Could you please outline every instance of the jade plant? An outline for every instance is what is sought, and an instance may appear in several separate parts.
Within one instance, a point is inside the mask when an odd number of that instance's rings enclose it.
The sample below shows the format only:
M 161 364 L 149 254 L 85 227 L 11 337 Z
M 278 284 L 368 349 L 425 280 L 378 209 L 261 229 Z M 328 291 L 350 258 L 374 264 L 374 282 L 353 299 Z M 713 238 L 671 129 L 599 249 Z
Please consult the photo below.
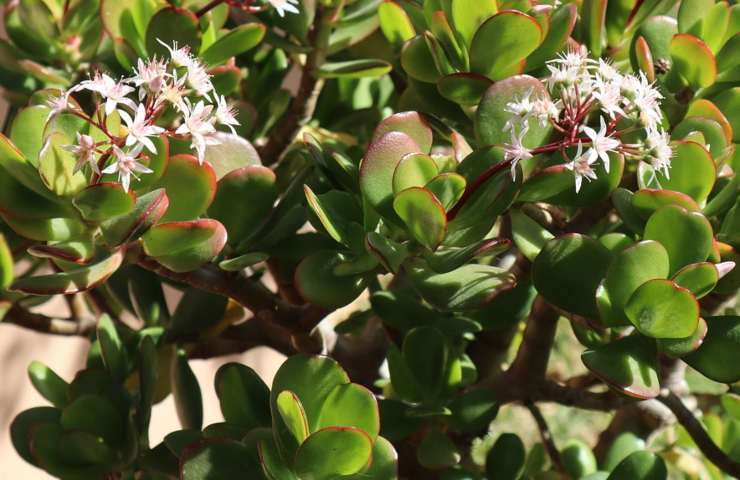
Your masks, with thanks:
M 52 476 L 65 479 L 308 480 L 361 479 L 572 479 L 645 480 L 740 477 L 740 281 L 739 84 L 740 5 L 714 0 L 611 1 L 453 0 L 21 0 L 5 4 L 0 80 L 10 107 L 0 143 L 0 321 L 6 325 L 90 340 L 86 363 L 72 378 L 63 378 L 39 361 L 27 367 L 30 382 L 50 405 L 17 412 L 9 433 L 19 457 Z M 224 421 L 204 426 L 203 386 L 190 363 L 239 353 L 266 346 L 286 356 L 271 383 L 243 363 L 225 363 L 212 380 Z M 164 438 L 149 438 L 152 407 L 172 395 L 179 421 Z M 56 313 L 38 307 L 61 297 Z

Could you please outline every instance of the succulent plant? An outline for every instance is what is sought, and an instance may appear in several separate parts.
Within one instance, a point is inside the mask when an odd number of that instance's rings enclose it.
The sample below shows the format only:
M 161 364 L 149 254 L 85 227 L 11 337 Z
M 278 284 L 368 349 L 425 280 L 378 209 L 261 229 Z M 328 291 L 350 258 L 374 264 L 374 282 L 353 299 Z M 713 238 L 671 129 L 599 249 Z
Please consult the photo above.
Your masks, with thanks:
M 398 479 L 603 479 L 732 478 L 740 476 L 740 364 L 739 270 L 740 204 L 737 175 L 739 5 L 713 0 L 612 1 L 448 0 L 72 0 L 19 0 L 6 4 L 0 83 L 11 106 L 0 142 L 0 321 L 46 333 L 86 337 L 90 342 L 86 365 L 69 382 L 38 361 L 28 367 L 31 383 L 51 405 L 19 412 L 11 427 L 12 444 L 24 461 L 63 479 L 269 479 L 273 480 Z M 270 387 L 249 366 L 227 362 L 214 376 L 223 422 L 204 426 L 203 393 L 189 361 L 240 353 L 264 345 L 286 355 Z M 148 438 L 153 406 L 172 394 L 180 424 L 160 442 Z M 581 426 L 570 410 L 540 410 L 542 402 L 615 415 Z M 61 295 L 69 312 L 50 317 L 36 308 Z M 540 432 L 533 438 L 514 415 L 521 404 Z

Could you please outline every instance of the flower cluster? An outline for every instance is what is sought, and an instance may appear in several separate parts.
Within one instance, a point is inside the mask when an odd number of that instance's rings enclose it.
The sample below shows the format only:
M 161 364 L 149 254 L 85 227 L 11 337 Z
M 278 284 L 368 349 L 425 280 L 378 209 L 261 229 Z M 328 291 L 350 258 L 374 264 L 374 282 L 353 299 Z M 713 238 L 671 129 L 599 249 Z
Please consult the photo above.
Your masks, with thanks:
M 158 153 L 154 139 L 164 134 L 188 139 L 200 163 L 204 161 L 206 146 L 219 144 L 216 125 L 228 127 L 235 134 L 234 126 L 239 125 L 234 110 L 223 96 L 218 95 L 203 64 L 190 54 L 189 47 L 170 46 L 160 42 L 168 49 L 169 59 L 152 58 L 146 61 L 139 59 L 132 77 L 117 80 L 106 74 L 100 72 L 48 101 L 50 112 L 46 122 L 52 121 L 62 113 L 75 115 L 83 119 L 93 128 L 101 133 L 97 140 L 89 133 L 77 133 L 76 144 L 63 147 L 76 156 L 75 174 L 87 165 L 94 174 L 94 181 L 99 181 L 101 174 L 118 174 L 119 181 L 128 192 L 132 176 L 138 179 L 137 173 L 152 173 L 146 165 L 146 156 Z M 72 95 L 85 90 L 93 93 L 98 101 L 94 114 L 90 115 L 82 110 Z M 118 116 L 126 127 L 117 131 L 109 128 L 110 116 Z M 166 112 L 176 112 L 175 121 L 164 121 L 163 117 Z
M 550 74 L 545 83 L 547 89 L 536 95 L 532 88 L 520 98 L 508 103 L 505 110 L 513 115 L 504 129 L 511 131 L 512 142 L 504 146 L 506 159 L 511 162 L 513 176 L 518 162 L 542 153 L 559 152 L 567 160 L 565 167 L 574 172 L 576 192 L 580 190 L 583 181 L 596 179 L 595 165 L 600 161 L 605 170 L 609 172 L 609 154 L 613 152 L 648 162 L 655 169 L 668 177 L 672 154 L 668 134 L 660 127 L 663 118 L 660 106 L 661 94 L 642 74 L 638 76 L 622 73 L 605 61 L 588 58 L 586 49 L 564 53 L 547 64 Z M 536 121 L 543 127 L 549 123 L 559 134 L 561 140 L 533 149 L 528 149 L 523 143 L 532 121 Z M 628 133 L 641 140 L 637 143 L 623 143 L 623 135 Z M 598 130 L 588 124 L 599 124 Z

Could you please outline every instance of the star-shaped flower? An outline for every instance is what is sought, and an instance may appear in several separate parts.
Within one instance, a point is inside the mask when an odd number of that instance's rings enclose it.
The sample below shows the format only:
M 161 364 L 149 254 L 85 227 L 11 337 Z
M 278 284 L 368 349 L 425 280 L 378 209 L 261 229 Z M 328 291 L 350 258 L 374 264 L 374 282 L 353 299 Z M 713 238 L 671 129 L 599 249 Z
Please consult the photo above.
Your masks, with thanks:
M 603 161 L 604 167 L 607 172 L 609 171 L 609 152 L 615 151 L 620 146 L 620 141 L 607 134 L 607 128 L 603 115 L 600 118 L 600 129 L 597 133 L 593 128 L 586 126 L 582 126 L 581 129 L 591 140 L 591 147 L 584 156 L 588 157 L 588 163 L 591 164 L 599 158 Z
M 299 9 L 297 8 L 298 0 L 267 0 L 273 7 L 277 12 L 279 16 L 283 17 L 286 12 L 297 14 L 299 13 Z
M 203 101 L 199 101 L 193 108 L 186 108 L 183 112 L 185 120 L 177 129 L 174 133 L 182 135 L 185 134 L 190 134 L 191 138 L 191 147 L 196 151 L 198 159 L 201 164 L 204 160 L 206 145 L 215 145 L 219 143 L 213 136 L 216 132 L 211 119 L 212 105 L 205 105 Z
M 532 158 L 531 151 L 522 144 L 523 137 L 527 132 L 527 128 L 524 128 L 517 136 L 513 129 L 511 135 L 512 140 L 510 144 L 504 144 L 504 159 L 511 161 L 511 172 L 512 178 L 516 179 L 516 167 L 521 160 Z
M 131 150 L 125 151 L 114 144 L 112 148 L 115 161 L 101 172 L 105 174 L 110 174 L 118 172 L 119 181 L 127 193 L 129 191 L 131 175 L 138 180 L 136 172 L 143 173 L 152 173 L 153 171 L 137 161 L 137 159 L 143 148 L 143 144 L 139 144 Z
M 66 145 L 61 148 L 74 154 L 77 159 L 77 161 L 74 167 L 73 173 L 77 173 L 82 169 L 84 165 L 88 164 L 95 173 L 100 173 L 95 157 L 96 144 L 94 140 L 91 136 L 76 132 L 76 139 L 77 141 L 75 145 Z
M 157 153 L 155 145 L 148 137 L 152 136 L 156 136 L 164 132 L 164 128 L 150 124 L 150 119 L 147 118 L 146 109 L 143 103 L 138 105 L 135 116 L 133 120 L 128 113 L 122 110 L 118 112 L 126 125 L 128 132 L 126 140 L 126 146 L 131 146 L 139 142 L 144 146 L 152 153 Z
M 127 106 L 133 110 L 137 110 L 134 102 L 126 96 L 135 90 L 132 86 L 126 84 L 125 81 L 116 81 L 106 74 L 98 72 L 92 79 L 83 82 L 79 85 L 79 89 L 85 89 L 96 92 L 102 96 L 105 100 L 105 111 L 106 115 L 110 115 L 119 103 L 120 104 Z
M 593 162 L 596 158 L 589 157 L 588 153 L 584 155 L 582 153 L 583 148 L 582 143 L 578 142 L 577 151 L 573 161 L 566 164 L 565 167 L 569 170 L 573 171 L 575 178 L 575 190 L 577 194 L 580 191 L 584 177 L 588 181 L 598 178 L 592 167 Z

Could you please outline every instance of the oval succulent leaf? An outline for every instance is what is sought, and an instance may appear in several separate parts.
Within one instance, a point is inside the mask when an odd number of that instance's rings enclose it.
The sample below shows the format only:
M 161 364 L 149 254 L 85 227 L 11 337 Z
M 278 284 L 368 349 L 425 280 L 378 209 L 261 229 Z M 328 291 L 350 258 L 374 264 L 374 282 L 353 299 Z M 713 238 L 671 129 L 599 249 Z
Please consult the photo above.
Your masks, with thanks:
M 373 442 L 369 436 L 361 430 L 353 427 L 328 427 L 312 433 L 300 447 L 295 456 L 294 468 L 299 477 L 315 480 L 329 480 L 344 476 L 356 474 L 369 465 L 372 457 Z
M 69 294 L 78 293 L 93 288 L 108 279 L 120 267 L 125 253 L 121 250 L 117 250 L 107 257 L 93 264 L 72 270 L 53 274 L 22 278 L 18 279 L 10 286 L 10 290 L 36 295 Z
M 176 272 L 192 271 L 209 262 L 220 253 L 225 245 L 227 237 L 226 231 L 222 224 L 214 220 L 206 219 L 199 220 L 161 223 L 150 229 L 143 237 L 144 252 L 169 269 Z
M 429 249 L 434 250 L 443 241 L 447 227 L 447 219 L 444 207 L 430 191 L 420 187 L 413 187 L 404 190 L 397 195 L 393 202 L 394 210 L 403 221 L 414 239 Z
M 73 202 L 75 206 L 86 220 L 94 222 L 101 222 L 120 215 L 125 215 L 133 210 L 136 202 L 136 197 L 133 191 L 126 192 L 120 184 L 116 183 L 99 183 L 85 188 L 74 197 Z
M 684 338 L 690 336 L 696 330 L 699 319 L 699 304 L 690 291 L 669 280 L 659 279 L 654 279 L 646 282 L 637 288 L 627 301 L 624 308 L 626 315 L 635 327 L 643 334 L 655 338 Z

